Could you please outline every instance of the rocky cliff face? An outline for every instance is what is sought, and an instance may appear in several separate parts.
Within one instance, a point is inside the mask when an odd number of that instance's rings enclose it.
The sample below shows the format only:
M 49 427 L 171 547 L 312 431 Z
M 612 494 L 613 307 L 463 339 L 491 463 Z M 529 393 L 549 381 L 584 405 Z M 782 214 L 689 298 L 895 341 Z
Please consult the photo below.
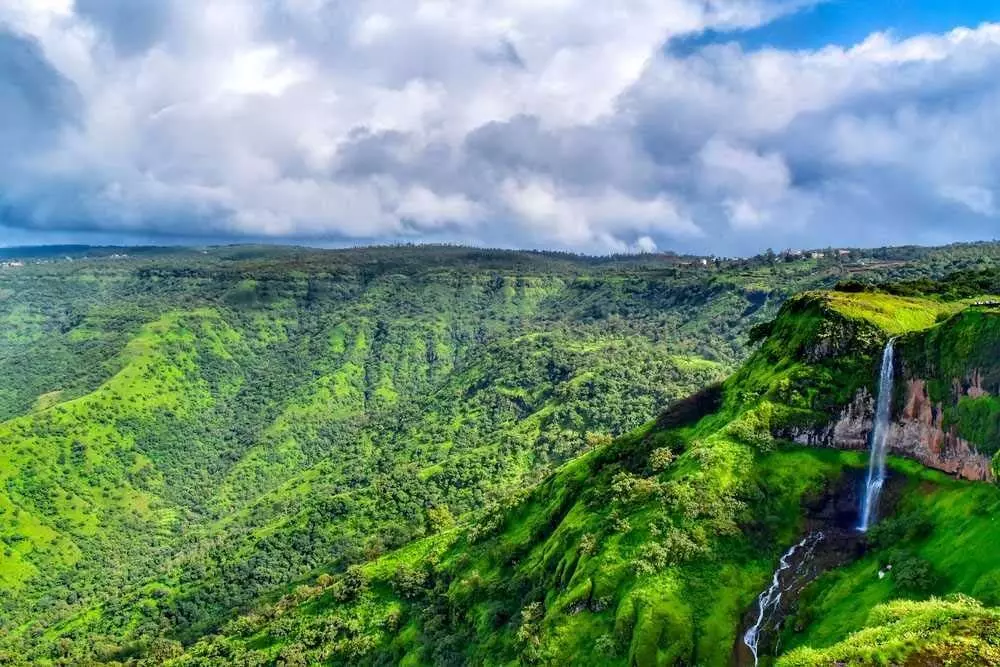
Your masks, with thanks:
M 994 481 L 990 457 L 978 451 L 975 446 L 958 436 L 954 427 L 946 427 L 942 422 L 943 409 L 931 402 L 924 379 L 912 378 L 896 384 L 897 389 L 906 388 L 902 411 L 894 416 L 888 436 L 890 452 L 914 459 L 925 465 L 969 480 Z M 868 436 L 873 426 L 875 400 L 867 390 L 860 390 L 836 419 L 820 428 L 796 429 L 782 435 L 804 445 L 834 447 L 844 449 L 865 449 L 868 445 Z M 984 396 L 978 373 L 974 373 L 968 382 L 955 381 L 956 392 L 972 397 Z

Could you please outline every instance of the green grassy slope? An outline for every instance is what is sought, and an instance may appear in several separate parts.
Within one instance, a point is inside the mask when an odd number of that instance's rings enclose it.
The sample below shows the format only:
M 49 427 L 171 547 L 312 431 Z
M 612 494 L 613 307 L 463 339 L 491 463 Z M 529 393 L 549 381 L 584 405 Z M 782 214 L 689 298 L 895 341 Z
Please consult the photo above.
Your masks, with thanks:
M 769 579 L 779 554 L 802 534 L 806 502 L 834 488 L 846 471 L 864 468 L 865 453 L 790 449 L 772 436 L 787 423 L 825 419 L 873 377 L 880 349 L 889 336 L 928 330 L 964 307 L 962 303 L 875 294 L 815 293 L 792 300 L 769 328 L 770 337 L 727 383 L 674 405 L 659 420 L 569 463 L 527 495 L 481 514 L 468 528 L 443 532 L 335 578 L 325 574 L 300 586 L 288 597 L 228 625 L 220 637 L 202 640 L 175 661 L 182 666 L 246 661 L 263 664 L 457 664 L 730 664 L 743 615 Z M 964 484 L 901 461 L 894 468 L 905 480 L 897 518 L 874 530 L 870 555 L 811 584 L 795 613 L 791 641 L 798 645 L 831 643 L 864 626 L 870 609 L 895 597 L 963 592 L 989 598 L 998 573 L 989 546 L 996 538 L 992 519 L 1000 492 L 993 486 Z M 892 654 L 898 633 L 931 621 L 921 616 L 865 636 L 877 655 Z M 790 664 L 819 664 L 843 648 L 827 653 L 804 650 L 789 656 Z M 877 578 L 878 564 L 897 566 L 887 578 Z M 938 650 L 930 639 L 914 651 Z
M 797 649 L 782 658 L 776 663 L 781 667 L 811 667 L 847 665 L 869 666 L 890 664 L 923 665 L 953 665 L 957 667 L 969 667 L 1000 664 L 1000 610 L 983 606 L 973 599 L 957 596 L 946 600 L 898 601 L 877 607 L 870 614 L 864 628 L 852 634 L 842 642 L 826 649 Z
M 33 266 L 0 277 L 0 371 L 28 368 L 33 380 L 0 391 L 4 454 L 13 453 L 5 492 L 14 518 L 6 540 L 0 651 L 9 662 L 162 661 L 199 637 L 226 628 L 226 638 L 191 649 L 249 651 L 268 660 L 283 651 L 337 651 L 338 659 L 442 660 L 462 655 L 501 660 L 558 657 L 721 660 L 736 631 L 733 621 L 766 581 L 775 558 L 802 526 L 801 500 L 827 489 L 843 470 L 864 464 L 857 455 L 783 450 L 774 436 L 783 424 L 822 420 L 840 398 L 871 382 L 881 343 L 889 334 L 930 326 L 959 306 L 940 297 L 812 294 L 795 300 L 772 328 L 773 336 L 717 396 L 703 392 L 683 410 L 607 445 L 672 401 L 717 380 L 746 356 L 748 329 L 769 319 L 792 291 L 831 284 L 845 275 L 931 275 L 993 255 L 963 248 L 929 251 L 852 268 L 836 263 L 772 263 L 765 258 L 702 268 L 667 258 L 606 259 L 446 248 L 336 251 L 227 248 Z M 286 601 L 288 628 L 274 630 L 266 617 L 246 642 L 229 632 L 248 610 L 267 609 L 296 582 L 311 582 L 324 571 L 335 575 L 314 594 L 300 589 L 301 600 L 327 595 L 316 623 L 346 624 L 345 633 L 300 641 L 298 606 Z M 372 580 L 365 598 L 351 599 L 358 574 Z M 386 574 L 402 558 L 412 582 Z

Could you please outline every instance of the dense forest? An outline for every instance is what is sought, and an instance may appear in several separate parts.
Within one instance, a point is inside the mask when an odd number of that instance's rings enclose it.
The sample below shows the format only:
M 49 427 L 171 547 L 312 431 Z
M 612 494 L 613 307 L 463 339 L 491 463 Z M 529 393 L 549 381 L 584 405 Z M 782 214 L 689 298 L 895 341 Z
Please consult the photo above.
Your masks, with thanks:
M 888 336 L 901 336 L 906 372 L 922 376 L 957 435 L 987 456 L 995 452 L 1000 425 L 990 345 L 994 321 L 988 295 L 999 292 L 1000 244 L 970 244 L 938 248 L 831 249 L 737 259 L 655 255 L 604 257 L 431 246 L 323 250 L 267 247 L 6 249 L 0 257 L 0 664 L 478 664 L 487 663 L 728 664 L 740 619 L 807 518 L 803 512 L 865 464 L 864 453 L 791 446 L 872 385 L 876 357 Z M 819 576 L 805 589 L 780 642 L 786 664 L 831 664 L 869 644 L 876 659 L 898 638 L 892 624 L 926 634 L 950 624 L 980 628 L 964 638 L 979 658 L 993 656 L 1000 580 L 989 559 L 996 491 L 899 461 L 895 516 L 873 532 L 861 557 Z M 968 371 L 971 358 L 986 376 L 974 393 L 951 382 Z M 890 565 L 896 569 L 873 590 L 869 575 Z M 843 643 L 852 631 L 867 632 L 868 643 Z M 864 616 L 846 608 L 864 598 Z M 948 555 L 957 539 L 970 548 Z

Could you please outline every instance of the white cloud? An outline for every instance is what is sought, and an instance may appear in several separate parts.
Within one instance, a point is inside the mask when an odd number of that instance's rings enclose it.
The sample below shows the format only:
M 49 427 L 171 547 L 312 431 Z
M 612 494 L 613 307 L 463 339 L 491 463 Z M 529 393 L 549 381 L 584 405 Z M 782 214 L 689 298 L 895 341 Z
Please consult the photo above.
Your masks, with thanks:
M 527 182 L 508 180 L 502 185 L 503 200 L 514 215 L 529 226 L 528 231 L 543 235 L 541 240 L 561 246 L 578 248 L 592 251 L 605 249 L 624 250 L 628 245 L 623 238 L 635 238 L 636 234 L 653 230 L 677 237 L 699 237 L 702 232 L 692 220 L 680 212 L 673 202 L 662 196 L 646 200 L 637 199 L 615 190 L 608 189 L 597 193 L 577 194 L 562 192 L 551 182 L 535 180 Z
M 641 254 L 652 253 L 656 252 L 658 248 L 656 243 L 650 236 L 639 237 L 634 245 L 635 252 Z
M 263 46 L 243 52 L 234 54 L 224 75 L 224 82 L 221 88 L 224 93 L 247 96 L 257 94 L 280 96 L 292 86 L 310 79 L 309 66 L 285 59 L 280 50 L 274 46 Z
M 407 191 L 396 208 L 396 212 L 401 218 L 418 223 L 422 228 L 431 229 L 454 224 L 459 226 L 468 227 L 482 219 L 485 214 L 481 206 L 461 194 L 440 195 L 422 186 L 416 186 Z
M 940 191 L 942 197 L 952 200 L 963 205 L 973 212 L 985 216 L 996 216 L 997 212 L 994 193 L 990 190 L 977 186 L 958 185 L 960 186 L 943 186 Z
M 769 246 L 901 240 L 909 228 L 932 225 L 946 213 L 954 235 L 993 235 L 1000 175 L 1000 144 L 992 137 L 1000 117 L 1000 26 L 990 25 L 901 40 L 880 32 L 853 46 L 793 51 L 714 45 L 682 57 L 663 47 L 671 38 L 704 30 L 755 26 L 806 2 L 771 0 L 629 0 L 617 3 L 510 0 L 213 0 L 201 3 L 167 0 L 135 6 L 128 0 L 0 0 L 0 22 L 19 40 L 34 41 L 49 67 L 78 93 L 78 102 L 52 112 L 54 127 L 43 139 L 12 124 L 5 137 L 31 136 L 35 146 L 0 157 L 0 184 L 14 225 L 41 228 L 88 227 L 160 233 L 376 239 L 453 238 L 511 245 L 544 245 L 599 252 L 676 247 L 735 252 Z M 17 96 L 40 79 L 28 71 L 10 94 L 27 110 L 37 96 Z M 154 8 L 147 31 L 139 32 L 135 13 Z M 36 109 L 16 118 L 35 124 Z
M 376 12 L 363 17 L 358 23 L 354 37 L 358 45 L 363 46 L 370 46 L 390 36 L 395 25 L 395 21 L 391 17 Z
M 704 145 L 699 153 L 704 182 L 725 190 L 755 194 L 765 198 L 777 198 L 785 194 L 790 186 L 791 176 L 782 155 L 773 152 L 761 154 L 754 150 L 737 146 L 724 140 L 713 138 Z
M 767 223 L 772 221 L 772 216 L 766 211 L 758 209 L 754 204 L 745 199 L 726 199 L 724 203 L 732 227 L 739 230 L 756 229 L 765 226 Z

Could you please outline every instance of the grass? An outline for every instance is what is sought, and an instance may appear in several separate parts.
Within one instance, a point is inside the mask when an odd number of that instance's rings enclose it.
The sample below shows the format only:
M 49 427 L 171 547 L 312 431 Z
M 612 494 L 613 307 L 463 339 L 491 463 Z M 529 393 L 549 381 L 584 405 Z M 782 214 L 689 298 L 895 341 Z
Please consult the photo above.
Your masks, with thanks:
M 928 520 L 933 528 L 929 535 L 912 543 L 901 545 L 932 564 L 940 577 L 937 587 L 924 594 L 960 593 L 980 597 L 991 604 L 1000 604 L 1000 582 L 997 578 L 996 545 L 1000 543 L 1000 489 L 992 485 L 961 482 L 941 473 L 924 469 L 914 462 L 896 459 L 891 462 L 892 472 L 906 479 L 897 513 L 913 513 Z M 807 589 L 810 617 L 815 619 L 804 632 L 789 636 L 790 646 L 826 647 L 843 640 L 854 630 L 863 626 L 870 610 L 899 596 L 891 575 L 881 580 L 878 575 L 881 553 L 873 553 L 849 565 L 823 576 Z
M 43 394 L 38 397 L 33 408 L 33 411 L 42 411 L 50 408 L 61 402 L 63 395 L 63 390 L 55 390 Z
M 881 605 L 873 609 L 863 629 L 853 633 L 840 643 L 823 649 L 805 648 L 792 651 L 777 661 L 778 667 L 806 667 L 844 665 L 937 665 L 972 666 L 1000 664 L 1000 610 L 984 608 L 974 600 L 965 597 L 944 600 L 910 601 L 901 600 Z
M 871 323 L 891 336 L 895 336 L 931 328 L 943 318 L 952 316 L 966 307 L 968 302 L 958 301 L 944 301 L 930 298 L 904 297 L 872 292 L 850 293 L 832 291 L 821 293 L 822 297 L 831 308 L 849 318 L 863 320 Z

